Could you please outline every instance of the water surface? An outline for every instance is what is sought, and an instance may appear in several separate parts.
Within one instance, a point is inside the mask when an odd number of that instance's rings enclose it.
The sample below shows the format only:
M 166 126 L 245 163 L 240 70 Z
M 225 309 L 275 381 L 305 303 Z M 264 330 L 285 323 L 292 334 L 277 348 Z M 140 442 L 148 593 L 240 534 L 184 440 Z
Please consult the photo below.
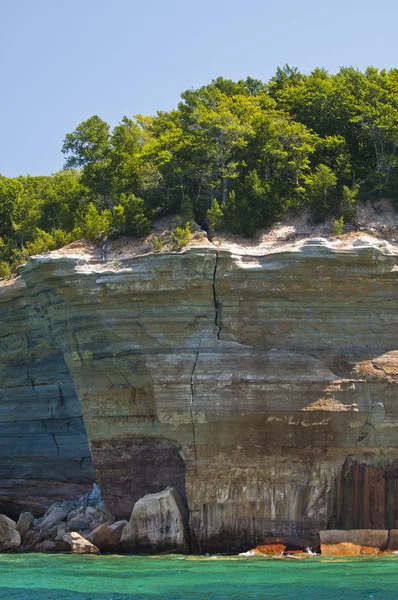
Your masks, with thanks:
M 199 600 L 366 600 L 398 600 L 398 557 L 322 558 L 302 560 L 283 560 L 256 558 L 195 558 L 170 556 L 166 557 L 99 556 L 48 555 L 42 554 L 20 555 L 4 555 L 0 556 L 0 598 L 10 600 Z

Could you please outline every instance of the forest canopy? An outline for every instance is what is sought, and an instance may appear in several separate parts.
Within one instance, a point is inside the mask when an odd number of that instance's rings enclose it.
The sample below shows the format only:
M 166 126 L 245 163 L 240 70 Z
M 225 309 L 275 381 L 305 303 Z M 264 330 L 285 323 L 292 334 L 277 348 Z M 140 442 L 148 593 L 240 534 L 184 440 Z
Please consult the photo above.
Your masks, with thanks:
M 251 237 L 258 228 L 270 225 L 290 210 L 307 209 L 315 222 L 331 216 L 345 223 L 355 222 L 355 205 L 358 200 L 379 196 L 398 199 L 398 68 L 387 71 L 370 67 L 364 72 L 351 68 L 342 68 L 335 75 L 318 68 L 308 75 L 286 65 L 266 83 L 250 78 L 235 82 L 221 77 L 196 90 L 186 90 L 174 111 L 160 111 L 154 116 L 123 117 L 114 129 L 97 115 L 90 117 L 65 136 L 62 147 L 65 158 L 64 169 L 50 176 L 0 177 L 0 277 L 7 277 L 12 269 L 31 255 L 54 249 L 77 239 L 97 241 L 122 234 L 140 236 L 149 232 L 152 220 L 158 215 L 181 214 L 186 222 L 193 219 L 207 229 L 229 231 Z

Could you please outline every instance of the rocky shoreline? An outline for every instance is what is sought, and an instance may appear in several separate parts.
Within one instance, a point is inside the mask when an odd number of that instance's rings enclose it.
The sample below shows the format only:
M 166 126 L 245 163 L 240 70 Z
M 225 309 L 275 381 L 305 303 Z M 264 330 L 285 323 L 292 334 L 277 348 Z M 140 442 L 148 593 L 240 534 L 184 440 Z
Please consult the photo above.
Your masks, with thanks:
M 93 490 L 76 500 L 54 503 L 41 518 L 35 518 L 31 512 L 21 512 L 17 522 L 5 515 L 0 515 L 0 552 L 15 553 L 35 552 L 42 553 L 98 554 L 103 553 L 128 554 L 194 554 L 189 529 L 187 512 L 177 491 L 170 487 L 158 493 L 146 495 L 135 503 L 130 520 L 116 520 L 106 507 L 101 497 L 99 488 L 95 483 Z M 368 529 L 364 530 L 332 530 L 320 531 L 317 540 L 296 536 L 266 536 L 261 544 L 245 552 L 240 552 L 239 556 L 257 556 L 301 559 L 319 555 L 344 556 L 398 554 L 398 530 L 385 530 Z
M 30 511 L 21 513 L 17 522 L 5 515 L 0 515 L 0 552 L 70 552 L 80 554 L 97 554 L 101 552 L 129 553 L 176 552 L 187 553 L 189 549 L 187 518 L 186 511 L 176 490 L 168 488 L 161 492 L 148 495 L 136 502 L 129 520 L 116 520 L 106 507 L 102 499 L 98 486 L 94 484 L 93 491 L 74 501 L 55 502 L 42 517 L 36 519 Z

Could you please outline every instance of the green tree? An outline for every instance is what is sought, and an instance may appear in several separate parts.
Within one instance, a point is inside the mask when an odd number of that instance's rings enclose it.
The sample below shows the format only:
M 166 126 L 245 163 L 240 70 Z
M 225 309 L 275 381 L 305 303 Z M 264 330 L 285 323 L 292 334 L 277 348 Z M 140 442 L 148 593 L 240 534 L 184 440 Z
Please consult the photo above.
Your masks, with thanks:
M 72 169 L 82 169 L 81 182 L 101 204 L 108 207 L 111 203 L 111 177 L 109 159 L 111 147 L 111 137 L 109 124 L 102 120 L 99 116 L 96 115 L 84 121 L 73 132 L 66 135 L 63 143 L 62 150 L 66 157 L 65 168 Z
M 114 221 L 119 232 L 124 232 L 131 235 L 136 235 L 140 236 L 150 232 L 151 225 L 150 212 L 146 206 L 143 199 L 131 194 L 129 196 L 122 194 L 120 198 L 120 204 L 115 207 L 115 212 L 116 218 Z
M 13 226 L 13 217 L 17 200 L 23 189 L 22 183 L 14 178 L 7 178 L 0 175 L 0 236 L 7 237 L 12 236 Z
M 328 214 L 332 213 L 336 206 L 336 195 L 337 177 L 329 167 L 321 164 L 316 168 L 315 172 L 308 177 L 307 182 L 307 191 L 312 215 L 315 220 L 321 220 Z
M 35 238 L 36 230 L 40 217 L 40 202 L 36 195 L 31 191 L 27 190 L 19 195 L 15 203 L 13 217 L 13 228 L 17 245 L 20 249 L 24 249 L 25 244 Z
M 76 226 L 73 232 L 74 239 L 86 239 L 94 242 L 104 240 L 111 230 L 112 224 L 112 214 L 110 210 L 106 209 L 100 212 L 94 203 L 90 202 L 86 208 L 77 217 L 76 222 Z

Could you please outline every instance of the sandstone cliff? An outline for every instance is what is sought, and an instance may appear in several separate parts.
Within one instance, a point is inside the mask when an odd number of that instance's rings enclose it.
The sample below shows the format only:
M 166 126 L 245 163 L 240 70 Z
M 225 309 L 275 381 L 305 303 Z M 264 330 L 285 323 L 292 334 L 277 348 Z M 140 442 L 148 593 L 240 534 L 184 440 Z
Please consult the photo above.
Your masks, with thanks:
M 49 479 L 59 480 L 61 459 L 67 466 L 82 459 L 87 468 L 81 481 L 91 478 L 75 389 L 79 399 L 96 472 L 104 498 L 117 518 L 129 518 L 135 502 L 146 494 L 174 486 L 189 509 L 192 547 L 202 551 L 252 547 L 272 534 L 315 535 L 321 528 L 394 528 L 398 526 L 397 502 L 398 488 L 398 348 L 397 245 L 355 235 L 343 242 L 308 239 L 263 250 L 216 246 L 207 241 L 183 252 L 101 258 L 99 253 L 60 252 L 32 259 L 20 270 L 28 290 L 9 293 L 13 301 L 27 306 L 2 352 L 3 398 L 14 397 L 14 404 L 0 402 L 4 421 L 14 422 L 21 396 L 10 390 L 21 387 L 33 408 L 46 405 L 51 424 L 44 435 L 47 444 L 53 435 L 53 461 L 47 453 Z M 31 352 L 28 341 L 19 341 L 34 325 L 37 338 L 45 350 L 39 350 L 33 385 L 22 356 Z M 74 417 L 77 430 L 58 436 L 51 429 L 56 420 Z M 58 384 L 61 379 L 70 396 L 67 415 L 62 412 Z M 13 477 L 33 460 L 11 460 Z M 39 384 L 51 387 L 51 398 L 48 402 Z M 1 332 L 13 322 L 6 310 Z M 14 369 L 13 352 L 19 357 L 20 367 Z M 25 478 L 38 477 L 35 468 Z

